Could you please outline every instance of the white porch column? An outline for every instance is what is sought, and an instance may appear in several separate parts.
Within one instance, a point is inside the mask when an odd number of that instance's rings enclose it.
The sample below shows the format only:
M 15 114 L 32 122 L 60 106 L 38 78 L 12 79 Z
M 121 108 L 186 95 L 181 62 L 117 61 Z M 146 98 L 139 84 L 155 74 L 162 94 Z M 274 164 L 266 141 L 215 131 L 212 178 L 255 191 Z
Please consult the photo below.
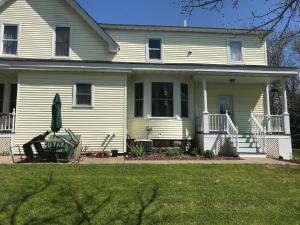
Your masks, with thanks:
M 266 84 L 265 89 L 265 112 L 268 117 L 267 120 L 267 125 L 266 123 L 267 127 L 266 130 L 267 132 L 272 130 L 271 125 L 270 117 L 271 113 L 270 106 L 270 95 L 269 97 L 270 84 L 268 84 L 270 83 Z
M 209 115 L 207 103 L 207 94 L 206 79 L 202 79 L 202 87 L 203 103 L 203 111 L 202 116 L 203 122 L 202 120 L 203 128 L 203 133 L 209 133 Z
M 290 119 L 288 111 L 288 106 L 287 99 L 286 86 L 285 81 L 283 78 L 281 82 L 282 88 L 282 97 L 281 95 L 282 103 L 282 110 L 283 114 L 284 128 L 285 134 L 290 134 Z

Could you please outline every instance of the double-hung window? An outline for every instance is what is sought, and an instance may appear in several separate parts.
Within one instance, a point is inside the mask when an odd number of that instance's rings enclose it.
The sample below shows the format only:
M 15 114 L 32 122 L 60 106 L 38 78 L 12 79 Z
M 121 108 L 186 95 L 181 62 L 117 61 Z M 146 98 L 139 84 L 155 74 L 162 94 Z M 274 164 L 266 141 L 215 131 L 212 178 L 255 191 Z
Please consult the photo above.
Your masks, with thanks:
M 173 117 L 174 115 L 174 100 L 173 95 L 174 97 L 173 90 L 173 83 L 161 82 L 153 82 L 152 85 L 152 117 Z
M 93 85 L 90 83 L 76 83 L 74 86 L 74 101 L 73 105 L 75 106 L 82 107 L 92 107 L 93 105 Z
M 181 117 L 184 118 L 188 118 L 189 116 L 189 109 L 188 92 L 188 84 L 181 84 Z
M 162 40 L 160 39 L 155 38 L 152 38 L 148 39 L 148 60 L 161 61 L 162 59 Z
M 70 55 L 70 27 L 62 27 L 56 26 L 55 31 L 55 56 L 58 57 L 69 57 Z
M 3 36 L 2 51 L 3 55 L 9 55 L 16 56 L 18 52 L 18 41 L 19 37 L 18 33 L 18 25 L 9 25 L 5 24 L 3 27 Z
M 229 51 L 230 63 L 233 64 L 242 64 L 243 62 L 243 46 L 242 41 L 238 41 L 234 40 L 233 41 L 229 41 Z
M 142 83 L 135 83 L 134 102 L 134 116 L 137 117 L 143 117 L 143 113 L 144 95 L 144 84 Z

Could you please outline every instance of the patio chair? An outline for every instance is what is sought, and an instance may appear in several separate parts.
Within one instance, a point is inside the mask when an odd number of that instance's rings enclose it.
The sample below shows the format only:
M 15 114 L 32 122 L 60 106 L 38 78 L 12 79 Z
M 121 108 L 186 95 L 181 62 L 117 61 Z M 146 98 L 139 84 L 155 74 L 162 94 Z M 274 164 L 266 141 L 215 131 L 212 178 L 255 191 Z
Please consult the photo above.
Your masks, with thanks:
M 72 159 L 74 155 L 74 151 L 76 150 L 76 145 L 75 145 L 70 141 L 68 139 L 61 135 L 58 135 L 54 137 L 60 140 L 58 141 L 56 141 L 56 154 L 55 152 L 58 161 L 64 160 L 68 162 Z
M 75 162 L 79 162 L 80 160 L 81 154 L 83 149 L 84 150 L 86 151 L 88 147 L 83 148 L 81 145 L 81 135 L 76 135 L 72 132 L 73 131 L 69 129 L 65 129 L 65 130 L 69 136 L 70 137 L 70 141 L 75 145 L 76 150 L 74 152 L 73 158 Z

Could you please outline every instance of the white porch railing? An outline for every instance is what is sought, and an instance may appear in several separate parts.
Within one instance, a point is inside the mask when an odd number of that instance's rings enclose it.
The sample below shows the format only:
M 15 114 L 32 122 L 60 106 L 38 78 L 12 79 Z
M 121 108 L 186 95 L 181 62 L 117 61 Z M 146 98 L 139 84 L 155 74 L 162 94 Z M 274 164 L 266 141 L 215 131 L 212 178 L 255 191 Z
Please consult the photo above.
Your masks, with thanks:
M 284 133 L 284 119 L 283 115 L 268 115 L 256 114 L 252 114 L 255 119 L 260 125 L 267 133 Z
M 15 110 L 14 108 L 12 113 L 0 113 L 0 132 L 7 132 L 14 133 L 15 131 L 15 121 L 16 115 Z
M 227 132 L 227 119 L 226 114 L 209 114 L 209 131 L 212 132 Z
M 249 120 L 250 124 L 250 127 L 251 135 L 254 139 L 257 146 L 258 147 L 262 149 L 265 154 L 266 140 L 266 132 L 260 124 L 256 119 L 252 113 L 251 112 L 251 116 Z
M 222 132 L 227 133 L 234 146 L 238 151 L 239 146 L 238 143 L 238 129 L 234 124 L 227 111 L 226 114 L 209 114 L 209 122 L 210 132 Z

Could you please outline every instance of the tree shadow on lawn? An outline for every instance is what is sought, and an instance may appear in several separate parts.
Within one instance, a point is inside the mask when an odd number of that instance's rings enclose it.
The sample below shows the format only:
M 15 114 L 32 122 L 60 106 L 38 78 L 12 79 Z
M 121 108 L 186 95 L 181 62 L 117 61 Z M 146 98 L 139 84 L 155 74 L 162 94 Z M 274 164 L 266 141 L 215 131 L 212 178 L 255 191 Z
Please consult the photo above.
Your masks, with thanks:
M 165 216 L 157 216 L 157 213 L 163 209 L 161 205 L 156 204 L 159 194 L 159 187 L 157 183 L 151 188 L 147 187 L 134 194 L 134 201 L 122 201 L 122 199 L 116 199 L 117 203 L 113 204 L 113 194 L 110 192 L 103 198 L 99 200 L 98 195 L 91 192 L 80 192 L 74 188 L 70 187 L 59 189 L 55 194 L 58 196 L 64 196 L 63 200 L 59 199 L 47 199 L 46 203 L 48 208 L 53 208 L 53 212 L 33 213 L 31 211 L 43 209 L 45 203 L 32 205 L 40 199 L 41 195 L 45 195 L 49 198 L 48 194 L 50 186 L 56 186 L 53 182 L 53 175 L 51 172 L 41 185 L 36 185 L 28 191 L 26 187 L 22 187 L 23 192 L 15 193 L 6 201 L 0 204 L 0 225 L 36 225 L 67 224 L 82 225 L 105 224 L 128 224 L 136 225 L 149 224 L 154 225 L 170 219 Z M 97 192 L 95 193 L 101 193 L 101 190 L 95 187 Z M 108 207 L 114 207 L 108 211 Z M 70 200 L 67 203 L 66 199 Z M 24 210 L 25 208 L 30 210 Z

